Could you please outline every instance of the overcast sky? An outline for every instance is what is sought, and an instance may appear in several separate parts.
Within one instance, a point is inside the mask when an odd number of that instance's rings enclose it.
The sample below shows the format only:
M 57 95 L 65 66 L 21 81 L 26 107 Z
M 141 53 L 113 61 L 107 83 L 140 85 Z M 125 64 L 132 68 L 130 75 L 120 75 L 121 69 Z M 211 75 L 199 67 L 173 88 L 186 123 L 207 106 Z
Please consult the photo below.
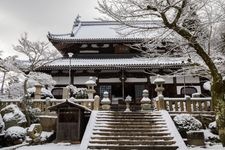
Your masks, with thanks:
M 97 0 L 0 0 L 0 50 L 3 50 L 3 57 L 11 55 L 16 54 L 12 47 L 12 44 L 18 44 L 18 40 L 23 32 L 27 32 L 29 39 L 34 40 L 38 40 L 47 41 L 46 36 L 49 30 L 52 33 L 66 33 L 70 32 L 75 18 L 78 13 L 81 17 L 81 20 L 93 20 L 100 16 L 99 12 L 95 8 L 97 5 Z

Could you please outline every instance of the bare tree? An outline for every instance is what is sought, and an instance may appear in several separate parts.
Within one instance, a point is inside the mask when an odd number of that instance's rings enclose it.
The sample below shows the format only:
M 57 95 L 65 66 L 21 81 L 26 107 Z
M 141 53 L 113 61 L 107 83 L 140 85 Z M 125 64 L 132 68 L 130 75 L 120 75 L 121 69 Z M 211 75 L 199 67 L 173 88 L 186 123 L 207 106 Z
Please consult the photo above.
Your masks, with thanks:
M 158 31 L 158 36 L 152 37 L 150 39 L 147 43 L 150 45 L 156 45 L 161 41 L 165 39 L 170 40 L 177 45 L 179 45 L 180 51 L 187 53 L 193 58 L 191 59 L 198 58 L 197 60 L 202 60 L 203 64 L 208 68 L 212 79 L 212 85 L 211 89 L 212 99 L 212 107 L 215 108 L 219 130 L 220 138 L 225 147 L 225 100 L 224 96 L 225 90 L 225 81 L 223 81 L 221 72 L 218 65 L 214 61 L 219 55 L 224 54 L 218 51 L 221 49 L 220 45 L 221 39 L 217 36 L 221 33 L 218 29 L 219 24 L 225 20 L 225 10 L 220 6 L 225 6 L 224 1 L 222 0 L 100 0 L 98 10 L 104 14 L 126 26 L 132 27 L 136 33 L 139 32 L 149 32 L 149 33 Z M 151 20 L 152 24 L 135 25 L 136 20 Z M 213 40 L 217 38 L 217 41 Z
M 47 42 L 41 41 L 30 41 L 28 38 L 28 34 L 26 33 L 24 33 L 20 38 L 18 41 L 20 43 L 17 45 L 13 45 L 14 50 L 25 55 L 28 59 L 28 62 L 23 61 L 21 64 L 23 65 L 19 67 L 26 72 L 32 72 L 36 70 L 38 68 L 52 62 L 60 57 L 60 55 L 57 50 L 55 50 L 49 49 L 48 44 Z M 28 78 L 27 78 L 24 83 L 24 92 L 26 96 L 27 94 L 27 84 Z
M 27 68 L 26 68 L 28 72 L 30 71 L 34 71 L 39 67 L 47 64 L 51 62 L 60 57 L 60 56 L 57 50 L 55 50 L 49 49 L 48 44 L 48 42 L 40 41 L 31 41 L 28 39 L 28 35 L 27 33 L 23 33 L 25 34 L 21 35 L 20 39 L 18 39 L 19 44 L 17 45 L 13 45 L 14 50 L 20 53 L 25 55 L 28 59 L 28 63 L 23 65 L 26 65 Z

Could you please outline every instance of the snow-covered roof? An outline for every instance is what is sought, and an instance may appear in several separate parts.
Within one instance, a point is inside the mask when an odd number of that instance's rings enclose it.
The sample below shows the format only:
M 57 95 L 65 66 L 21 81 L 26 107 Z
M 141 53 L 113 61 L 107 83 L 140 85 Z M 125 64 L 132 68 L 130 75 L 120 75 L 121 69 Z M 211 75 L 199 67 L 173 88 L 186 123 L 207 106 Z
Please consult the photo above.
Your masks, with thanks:
M 67 99 L 66 101 L 59 104 L 57 104 L 48 108 L 50 111 L 55 111 L 60 108 L 71 107 L 75 107 L 85 111 L 90 111 L 91 113 L 92 110 L 88 108 L 77 103 L 72 102 L 72 101 Z
M 178 68 L 185 65 L 181 62 L 185 60 L 185 58 L 169 57 L 146 58 L 144 58 L 138 57 L 140 58 L 118 58 L 112 59 L 108 58 L 96 59 L 86 59 L 72 58 L 71 61 L 71 68 L 74 69 L 118 69 L 125 68 L 129 69 L 129 68 L 133 69 L 156 68 Z M 41 70 L 50 70 L 63 69 L 68 70 L 69 65 L 70 63 L 70 59 L 66 58 L 62 58 L 54 61 L 38 69 Z
M 144 39 L 154 37 L 159 34 L 158 30 L 154 32 L 149 33 L 147 32 L 136 32 L 135 28 L 132 27 L 136 26 L 140 26 L 144 27 L 148 28 L 153 27 L 159 27 L 159 25 L 157 21 L 138 21 L 131 23 L 129 23 L 130 27 L 125 26 L 120 24 L 120 23 L 113 21 L 83 21 L 78 23 L 74 26 L 74 27 L 71 33 L 65 34 L 54 34 L 48 33 L 48 37 L 50 41 L 61 41 L 72 42 L 81 43 L 85 41 L 86 42 L 93 42 L 93 40 L 96 40 L 104 42 L 107 40 L 108 41 L 122 40 L 123 41 L 143 41 Z

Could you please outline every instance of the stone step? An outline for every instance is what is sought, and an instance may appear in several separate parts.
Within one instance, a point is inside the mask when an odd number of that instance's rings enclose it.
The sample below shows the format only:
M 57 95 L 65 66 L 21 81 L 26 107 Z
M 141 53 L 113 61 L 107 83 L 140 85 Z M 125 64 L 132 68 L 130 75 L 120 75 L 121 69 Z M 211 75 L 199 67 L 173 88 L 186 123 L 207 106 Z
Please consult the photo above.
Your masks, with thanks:
M 111 145 L 105 144 L 107 145 L 97 144 L 89 144 L 88 149 L 91 150 L 97 150 L 101 149 L 102 150 L 102 149 L 109 150 L 176 150 L 178 147 L 174 145 L 122 145 L 114 144 L 116 145 Z
M 176 143 L 175 141 L 170 141 L 158 140 L 154 141 L 146 140 L 142 139 L 144 140 L 131 140 L 127 139 L 111 140 L 112 139 L 108 140 L 99 140 L 93 139 L 89 141 L 89 143 L 102 144 L 111 144 L 126 145 L 139 145 L 137 144 L 142 145 L 172 145 Z
M 92 135 L 89 141 L 88 149 L 92 150 L 96 149 L 97 150 L 103 149 L 110 150 L 151 150 L 149 149 L 156 150 L 175 150 L 179 147 L 176 144 L 176 142 L 169 131 L 166 122 L 163 118 L 161 112 L 121 112 L 105 111 L 101 111 L 97 113 L 96 121 L 94 127 L 92 131 Z
M 151 122 L 152 121 L 139 122 L 133 121 L 135 122 L 131 122 L 123 121 L 125 122 L 116 121 L 118 122 L 114 121 L 102 121 L 98 120 L 96 123 L 96 125 L 102 124 L 113 125 L 149 125 L 149 127 L 152 125 L 166 125 L 166 122 L 153 122 L 155 121 Z
M 122 128 L 118 129 L 117 127 L 117 129 L 113 128 L 95 128 L 92 130 L 97 131 L 95 130 L 99 131 L 103 131 L 114 132 L 126 131 L 127 132 L 164 132 L 169 130 L 166 128 L 162 128 L 154 129 L 150 128 L 146 129 L 140 128 L 134 128 L 136 129 L 132 128 L 131 129 L 129 128 Z
M 107 115 L 113 116 L 111 115 L 116 116 L 161 116 L 161 113 L 155 113 L 157 112 L 152 113 L 148 113 L 134 112 L 129 112 L 131 113 L 125 112 L 100 112 L 96 115 L 101 116 L 101 115 L 105 115 L 109 116 Z
M 170 133 L 168 132 L 148 132 L 150 131 L 144 132 L 135 131 L 131 132 L 114 132 L 98 131 L 93 131 L 93 134 L 96 135 L 106 135 L 104 136 L 108 135 L 109 136 L 111 135 L 120 136 L 118 135 L 123 136 L 143 136 L 141 135 L 146 136 L 161 136 L 170 135 Z
M 157 116 L 151 117 L 153 116 L 146 116 L 144 117 L 140 116 L 98 116 L 95 118 L 100 119 L 161 119 L 162 121 L 162 117 L 161 116 Z
M 134 128 L 132 129 L 139 128 L 167 128 L 167 126 L 165 125 L 159 125 L 161 124 L 157 125 L 158 124 L 154 125 L 147 125 L 143 124 L 145 125 L 137 124 L 115 124 L 111 125 L 107 124 L 96 124 L 95 127 L 99 127 L 110 128 L 120 129 L 121 128 Z
M 102 140 L 113 139 L 111 140 L 115 139 L 113 140 L 124 139 L 139 140 L 144 140 L 142 139 L 147 140 L 164 140 L 164 141 L 168 140 L 172 140 L 174 138 L 172 137 L 167 135 L 163 136 L 142 136 L 144 135 L 140 136 L 104 136 L 94 135 L 90 138 L 95 139 L 100 139 Z
M 114 118 L 116 119 L 102 118 L 97 118 L 96 121 L 111 121 L 115 122 L 119 121 L 124 122 L 128 121 L 143 122 L 161 122 L 159 121 L 163 122 L 165 120 L 161 119 L 143 119 L 145 118 L 141 119 L 134 119 L 132 118 L 126 119 Z

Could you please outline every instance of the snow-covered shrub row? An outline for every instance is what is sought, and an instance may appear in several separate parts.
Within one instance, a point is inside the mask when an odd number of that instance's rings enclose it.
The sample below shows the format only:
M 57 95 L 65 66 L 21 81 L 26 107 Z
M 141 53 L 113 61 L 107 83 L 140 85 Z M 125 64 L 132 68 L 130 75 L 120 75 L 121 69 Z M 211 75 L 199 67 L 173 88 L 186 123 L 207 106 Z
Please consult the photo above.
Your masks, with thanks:
M 23 128 L 18 126 L 15 126 L 11 127 L 6 130 L 4 138 L 5 140 L 6 145 L 13 145 L 20 144 L 25 140 L 27 131 L 25 131 L 27 130 Z
M 173 119 L 178 130 L 182 136 L 182 137 L 186 137 L 186 132 L 192 130 L 200 130 L 198 129 L 202 128 L 202 123 L 194 117 L 189 114 L 178 114 L 180 115 L 176 115 Z

